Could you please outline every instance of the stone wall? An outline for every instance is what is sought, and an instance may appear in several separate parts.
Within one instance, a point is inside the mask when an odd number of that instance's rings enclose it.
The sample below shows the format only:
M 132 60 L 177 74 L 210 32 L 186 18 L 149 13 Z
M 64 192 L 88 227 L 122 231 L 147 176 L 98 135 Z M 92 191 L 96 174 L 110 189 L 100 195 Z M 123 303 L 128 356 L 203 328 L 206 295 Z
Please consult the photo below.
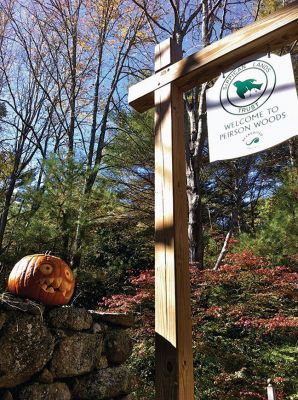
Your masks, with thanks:
M 64 307 L 46 308 L 32 301 L 19 299 L 3 292 L 0 296 L 0 400 L 77 400 L 129 399 L 133 382 L 133 378 L 129 370 L 124 364 L 132 352 L 132 343 L 126 329 L 133 324 L 132 316 L 125 314 L 118 314 L 100 313 L 72 307 Z

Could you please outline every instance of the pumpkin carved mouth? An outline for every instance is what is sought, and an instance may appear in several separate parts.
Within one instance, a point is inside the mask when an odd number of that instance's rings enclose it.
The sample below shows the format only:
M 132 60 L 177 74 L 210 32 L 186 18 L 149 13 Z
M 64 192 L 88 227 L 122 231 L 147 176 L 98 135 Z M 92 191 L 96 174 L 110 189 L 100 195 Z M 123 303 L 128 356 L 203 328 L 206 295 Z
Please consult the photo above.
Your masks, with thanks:
M 71 289 L 72 285 L 62 278 L 58 277 L 59 278 L 48 278 L 40 279 L 38 282 L 39 285 L 45 292 L 50 293 L 61 292 L 64 297 L 69 297 L 71 294 Z

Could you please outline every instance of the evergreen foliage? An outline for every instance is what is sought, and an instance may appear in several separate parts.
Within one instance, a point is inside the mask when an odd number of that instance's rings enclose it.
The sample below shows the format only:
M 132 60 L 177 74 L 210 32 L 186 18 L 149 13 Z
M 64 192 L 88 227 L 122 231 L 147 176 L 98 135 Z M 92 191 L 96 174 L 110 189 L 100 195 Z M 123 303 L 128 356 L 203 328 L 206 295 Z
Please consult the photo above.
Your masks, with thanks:
M 290 264 L 297 263 L 298 245 L 297 246 L 298 224 L 298 211 L 297 207 L 298 203 L 297 190 L 298 186 L 297 175 L 297 171 L 293 170 L 289 172 L 285 171 L 282 178 L 281 183 L 276 192 L 259 207 L 258 222 L 258 228 L 255 237 L 251 237 L 247 235 L 241 236 L 241 243 L 239 248 L 250 247 L 258 254 L 265 254 L 271 259 L 274 264 L 283 263 Z

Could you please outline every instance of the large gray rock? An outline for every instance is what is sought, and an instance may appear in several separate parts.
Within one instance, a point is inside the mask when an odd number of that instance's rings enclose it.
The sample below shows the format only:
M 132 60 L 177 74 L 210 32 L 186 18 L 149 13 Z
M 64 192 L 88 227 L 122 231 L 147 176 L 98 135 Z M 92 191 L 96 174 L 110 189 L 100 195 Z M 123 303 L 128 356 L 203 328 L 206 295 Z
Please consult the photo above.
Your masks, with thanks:
M 60 378 L 76 376 L 88 373 L 94 368 L 100 365 L 100 360 L 103 347 L 103 339 L 100 334 L 78 333 L 62 339 L 54 353 L 50 367 L 51 372 L 55 378 Z
M 41 374 L 37 377 L 37 381 L 41 383 L 46 383 L 48 384 L 53 383 L 54 379 L 54 378 L 51 372 L 46 368 L 40 373 Z
M 10 293 L 6 292 L 0 294 L 0 309 L 8 310 L 10 311 L 14 311 L 18 310 L 18 311 L 35 315 L 42 316 L 44 312 L 45 308 L 44 305 L 41 304 L 35 301 L 29 299 L 18 297 Z
M 19 400 L 71 400 L 71 394 L 68 387 L 65 383 L 57 382 L 50 384 L 34 384 L 26 387 L 20 391 L 18 396 Z
M 119 365 L 123 363 L 128 359 L 132 352 L 132 342 L 130 338 L 125 331 L 121 330 L 116 330 L 114 331 L 110 331 L 107 335 L 105 339 L 105 352 L 110 366 L 111 365 Z
M 0 330 L 1 330 L 3 326 L 6 321 L 6 315 L 3 311 L 1 312 L 0 310 Z
M 108 361 L 106 356 L 104 355 L 102 355 L 97 366 L 97 369 L 103 369 L 108 368 L 109 364 L 108 366 Z
M 99 400 L 110 399 L 116 397 L 123 396 L 130 393 L 131 391 L 133 379 L 126 367 L 122 366 L 121 367 L 111 368 L 106 368 L 108 369 L 98 371 L 89 375 L 77 378 L 77 382 L 73 391 L 73 397 L 78 400 Z
M 92 325 L 92 317 L 86 309 L 81 308 L 65 307 L 57 308 L 52 310 L 49 315 L 51 325 L 56 328 L 75 330 L 77 331 L 86 330 L 90 329 Z
M 0 387 L 13 387 L 28 380 L 31 376 L 40 371 L 50 359 L 53 353 L 54 345 L 54 339 L 44 324 L 40 317 L 16 312 L 14 313 L 9 313 L 9 320 L 4 326 L 1 331 L 0 340 Z
M 93 310 L 89 310 L 89 312 L 92 316 L 94 321 L 99 322 L 105 322 L 111 324 L 111 325 L 120 326 L 124 328 L 128 328 L 133 326 L 134 324 L 134 317 L 132 313 L 121 313 L 101 312 Z
M 5 391 L 4 391 L 0 398 L 2 399 L 0 400 L 13 400 L 13 397 L 11 392 L 7 390 Z

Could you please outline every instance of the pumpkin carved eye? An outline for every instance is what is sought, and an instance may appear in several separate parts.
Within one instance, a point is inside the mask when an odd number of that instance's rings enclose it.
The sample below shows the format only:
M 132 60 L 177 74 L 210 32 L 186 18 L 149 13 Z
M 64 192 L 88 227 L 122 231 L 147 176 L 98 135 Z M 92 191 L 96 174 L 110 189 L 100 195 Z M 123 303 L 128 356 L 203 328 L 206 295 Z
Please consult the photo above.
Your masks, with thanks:
M 52 273 L 53 272 L 53 268 L 52 265 L 48 264 L 42 264 L 40 268 L 41 270 L 44 275 L 48 275 Z
M 72 273 L 68 270 L 66 268 L 65 273 L 66 278 L 70 280 L 71 278 L 72 280 Z

